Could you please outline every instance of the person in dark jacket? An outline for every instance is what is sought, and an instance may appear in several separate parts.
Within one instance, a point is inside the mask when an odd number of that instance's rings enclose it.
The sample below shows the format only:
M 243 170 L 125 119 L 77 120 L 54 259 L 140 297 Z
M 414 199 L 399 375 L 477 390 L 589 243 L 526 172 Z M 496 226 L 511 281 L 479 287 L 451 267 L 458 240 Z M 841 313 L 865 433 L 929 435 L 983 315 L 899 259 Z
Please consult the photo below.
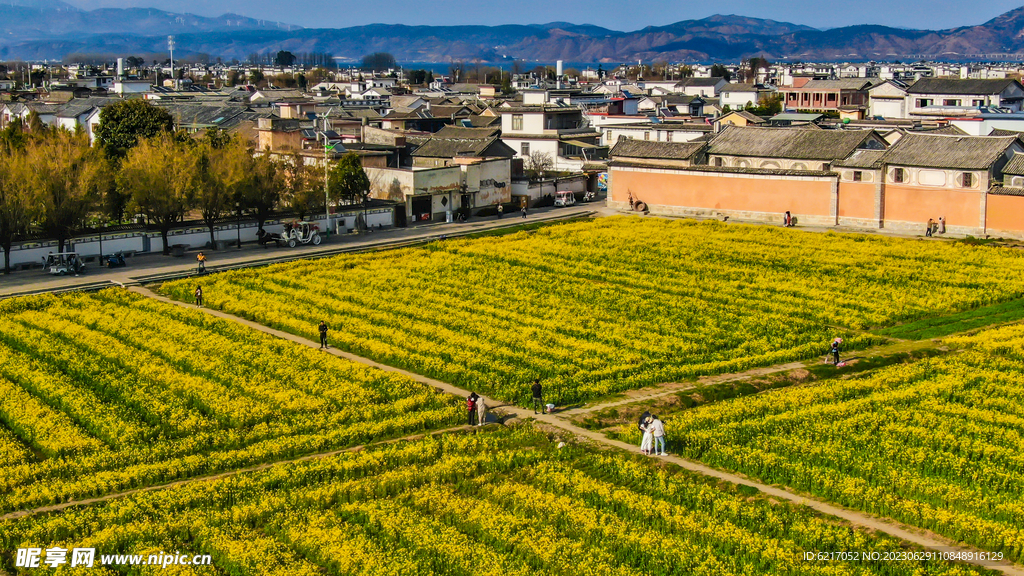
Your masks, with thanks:
M 203 303 L 203 291 L 201 285 L 197 285 L 194 294 L 197 307 L 202 307 Z
M 479 396 L 473 391 L 467 399 L 468 423 L 471 427 L 477 424 L 477 413 L 476 409 Z
M 531 388 L 534 412 L 535 414 L 539 413 L 537 412 L 539 406 L 543 412 L 542 387 L 538 379 L 535 379 L 532 384 Z
M 321 345 L 320 349 L 329 348 L 327 341 L 327 335 L 329 329 L 325 322 L 326 321 L 321 320 L 318 327 L 320 338 Z
M 832 341 L 830 353 L 833 355 L 834 365 L 839 365 L 839 339 Z

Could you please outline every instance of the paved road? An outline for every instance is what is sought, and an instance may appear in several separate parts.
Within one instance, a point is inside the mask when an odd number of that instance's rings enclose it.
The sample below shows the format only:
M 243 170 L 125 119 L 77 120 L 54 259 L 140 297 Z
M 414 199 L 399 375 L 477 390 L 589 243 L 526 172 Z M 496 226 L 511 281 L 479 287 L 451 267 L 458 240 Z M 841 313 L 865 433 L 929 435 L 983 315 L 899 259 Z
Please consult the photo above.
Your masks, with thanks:
M 495 217 L 476 218 L 464 223 L 442 223 L 373 231 L 363 235 L 333 235 L 321 246 L 302 246 L 294 248 L 263 247 L 255 244 L 244 244 L 241 249 L 234 248 L 222 251 L 207 251 L 207 272 L 214 272 L 221 268 L 268 263 L 284 258 L 308 258 L 348 251 L 370 249 L 395 244 L 430 240 L 443 236 L 454 236 L 533 223 L 563 219 L 586 214 L 605 209 L 603 202 L 582 204 L 567 208 L 544 208 L 531 210 L 525 220 L 518 213 L 499 219 Z M 27 293 L 56 291 L 90 287 L 99 284 L 131 285 L 155 276 L 189 273 L 195 271 L 197 250 L 192 250 L 183 257 L 177 257 L 149 254 L 128 258 L 128 267 L 111 269 L 91 267 L 81 276 L 50 276 L 38 269 L 14 272 L 9 275 L 0 274 L 0 298 Z

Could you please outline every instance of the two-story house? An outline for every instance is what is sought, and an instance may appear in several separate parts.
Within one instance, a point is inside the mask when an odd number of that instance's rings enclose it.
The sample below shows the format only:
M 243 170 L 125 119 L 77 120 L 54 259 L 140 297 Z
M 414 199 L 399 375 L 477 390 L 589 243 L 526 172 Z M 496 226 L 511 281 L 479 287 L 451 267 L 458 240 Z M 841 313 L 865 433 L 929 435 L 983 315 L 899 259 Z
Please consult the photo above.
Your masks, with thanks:
M 811 80 L 799 86 L 786 87 L 779 90 L 784 94 L 783 101 L 784 108 L 794 110 L 803 110 L 829 112 L 837 112 L 842 109 L 862 107 L 866 108 L 868 103 L 868 90 L 873 84 L 872 80 L 860 78 L 850 78 L 834 80 Z
M 582 111 L 577 107 L 566 105 L 557 106 L 543 105 L 501 108 L 502 124 L 502 140 L 516 152 L 516 157 L 522 158 L 528 166 L 534 154 L 545 155 L 550 159 L 552 169 L 558 171 L 580 171 L 588 161 L 606 158 L 608 148 L 599 144 L 601 135 L 584 120 Z
M 714 97 L 718 96 L 720 92 L 728 83 L 726 79 L 722 77 L 716 77 L 704 78 L 692 77 L 680 80 L 674 85 L 675 92 L 692 96 L 710 97 Z
M 1024 87 L 1015 79 L 954 79 L 922 78 L 911 85 L 907 90 L 907 109 L 910 117 L 940 116 L 945 117 L 977 113 L 977 109 L 984 107 L 1008 109 L 1012 112 L 1021 112 L 1024 101 Z

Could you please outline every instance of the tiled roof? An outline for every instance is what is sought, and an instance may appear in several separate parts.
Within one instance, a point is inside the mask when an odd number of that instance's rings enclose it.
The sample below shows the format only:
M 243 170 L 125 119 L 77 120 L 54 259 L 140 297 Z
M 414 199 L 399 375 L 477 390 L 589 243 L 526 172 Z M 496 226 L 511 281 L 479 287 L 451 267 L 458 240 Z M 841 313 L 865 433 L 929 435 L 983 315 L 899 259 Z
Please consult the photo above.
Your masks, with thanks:
M 439 138 L 435 137 L 429 139 L 411 154 L 415 157 L 448 158 L 462 157 L 513 157 L 517 152 L 496 137 L 481 139 Z
M 707 145 L 704 141 L 683 143 L 650 141 L 622 138 L 612 148 L 608 154 L 612 157 L 658 159 L 672 159 L 687 160 L 691 159 Z
M 836 163 L 836 166 L 851 168 L 858 168 L 871 169 L 879 167 L 886 150 L 878 150 L 858 149 L 849 157 Z
M 865 90 L 873 85 L 872 81 L 864 78 L 846 78 L 848 79 L 825 80 L 811 80 L 799 89 L 806 90 Z
M 716 85 L 720 82 L 724 81 L 724 78 L 720 77 L 700 78 L 693 77 L 682 79 L 674 85 L 677 87 L 710 86 Z
M 1024 188 L 1005 187 L 999 186 L 995 186 L 990 189 L 988 193 L 996 195 L 1024 196 Z
M 438 138 L 450 138 L 479 139 L 488 138 L 496 136 L 500 133 L 500 128 L 491 128 L 487 127 L 477 128 L 471 128 L 459 127 L 446 125 L 434 135 Z
M 1018 175 L 1024 175 L 1024 154 L 1020 153 L 1016 153 L 1003 169 L 1003 174 Z
M 731 156 L 832 161 L 849 157 L 857 148 L 861 146 L 875 133 L 871 130 L 800 130 L 754 127 L 727 126 L 711 143 L 709 154 Z
M 937 135 L 908 132 L 890 148 L 884 158 L 885 164 L 950 169 L 979 170 L 987 169 L 993 165 L 1017 139 L 1011 136 L 997 137 L 986 136 L 982 137 Z
M 915 94 L 927 94 L 992 95 L 1001 93 L 1005 88 L 1017 81 L 1010 79 L 950 79 L 922 78 L 908 88 L 908 93 Z

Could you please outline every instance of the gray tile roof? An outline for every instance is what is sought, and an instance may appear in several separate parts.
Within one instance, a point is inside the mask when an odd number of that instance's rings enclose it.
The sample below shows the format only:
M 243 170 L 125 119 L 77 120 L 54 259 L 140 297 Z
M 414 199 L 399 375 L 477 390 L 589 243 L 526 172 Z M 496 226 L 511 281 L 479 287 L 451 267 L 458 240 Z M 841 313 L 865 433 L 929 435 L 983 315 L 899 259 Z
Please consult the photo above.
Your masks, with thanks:
M 878 150 L 858 149 L 849 157 L 834 164 L 842 167 L 853 168 L 873 169 L 880 167 L 883 158 L 887 150 Z
M 885 164 L 949 169 L 984 170 L 991 167 L 1017 139 L 1011 136 L 997 137 L 984 136 L 982 137 L 937 135 L 908 132 L 890 148 L 884 158 Z
M 1024 153 L 1016 153 L 1003 169 L 1003 174 L 1016 175 L 1024 175 Z
M 517 152 L 496 137 L 483 139 L 439 138 L 434 137 L 429 139 L 411 154 L 415 157 L 448 158 L 465 157 L 503 157 L 512 158 Z
M 690 160 L 702 150 L 706 145 L 704 141 L 682 143 L 649 141 L 621 138 L 612 148 L 608 154 L 612 157 L 656 159 Z
M 720 82 L 724 81 L 724 78 L 720 77 L 700 78 L 692 77 L 690 78 L 683 78 L 675 84 L 675 87 L 709 86 L 717 85 Z
M 848 158 L 858 147 L 863 146 L 875 133 L 871 130 L 799 130 L 772 128 L 727 126 L 712 142 L 708 153 L 713 155 L 831 161 Z
M 931 94 L 990 95 L 999 94 L 1008 86 L 1017 82 L 1012 79 L 952 79 L 922 78 L 908 88 L 908 94 Z
M 1005 187 L 999 186 L 995 186 L 990 189 L 988 193 L 998 195 L 1024 196 L 1024 188 Z
M 801 89 L 804 90 L 864 90 L 873 86 L 872 80 L 861 78 L 849 78 L 847 79 L 823 80 L 812 80 L 806 83 Z
M 434 135 L 437 138 L 452 138 L 475 139 L 492 138 L 490 137 L 498 136 L 501 130 L 495 127 L 469 128 L 446 125 Z

